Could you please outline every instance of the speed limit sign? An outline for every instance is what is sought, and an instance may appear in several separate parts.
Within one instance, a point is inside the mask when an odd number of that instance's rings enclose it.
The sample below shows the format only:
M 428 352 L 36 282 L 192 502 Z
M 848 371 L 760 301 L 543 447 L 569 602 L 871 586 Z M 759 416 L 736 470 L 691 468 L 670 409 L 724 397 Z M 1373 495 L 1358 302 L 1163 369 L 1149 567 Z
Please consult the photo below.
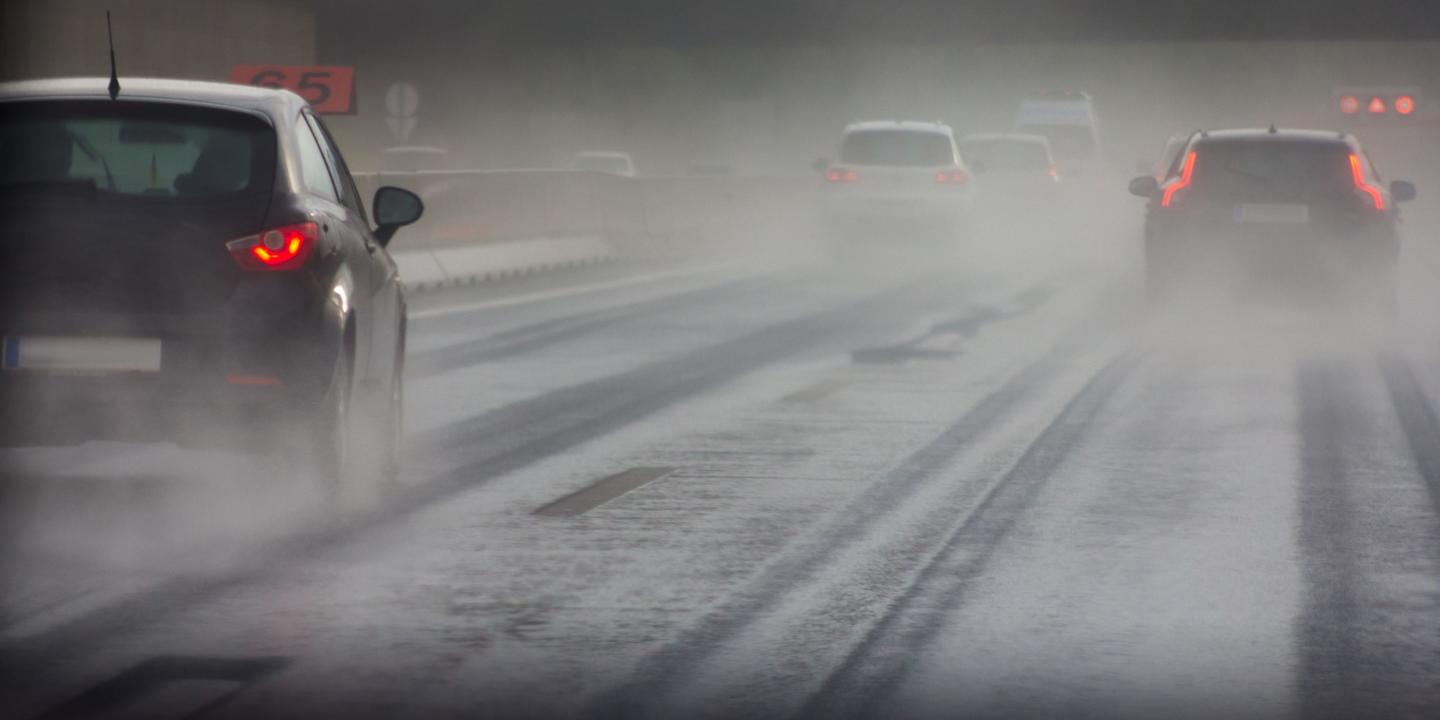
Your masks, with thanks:
M 353 89 L 354 67 L 341 66 L 236 65 L 232 70 L 231 82 L 264 87 L 281 88 L 293 91 L 309 102 L 316 113 L 341 114 L 353 112 Z

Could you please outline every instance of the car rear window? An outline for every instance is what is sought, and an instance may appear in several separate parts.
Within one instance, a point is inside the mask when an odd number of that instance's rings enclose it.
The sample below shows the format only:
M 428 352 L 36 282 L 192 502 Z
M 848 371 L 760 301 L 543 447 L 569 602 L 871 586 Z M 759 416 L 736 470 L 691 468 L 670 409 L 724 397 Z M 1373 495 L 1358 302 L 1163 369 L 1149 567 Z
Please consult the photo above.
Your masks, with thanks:
M 1006 139 L 967 140 L 962 145 L 962 153 L 967 164 L 977 172 L 1030 172 L 1045 173 L 1051 169 L 1051 161 L 1047 150 L 1043 144 L 1037 141 Z
M 1321 202 L 1352 197 L 1354 188 L 1348 146 L 1338 143 L 1279 141 L 1212 141 L 1197 144 L 1193 184 L 1197 195 L 1220 201 Z
M 952 146 L 949 136 L 939 133 L 902 130 L 866 130 L 847 133 L 843 138 L 840 156 L 840 162 L 857 165 L 924 166 L 949 166 L 955 163 Z
M 1079 160 L 1091 157 L 1096 153 L 1097 147 L 1094 130 L 1090 126 L 1072 125 L 1023 125 L 1018 128 L 1020 133 L 1040 135 L 1048 140 L 1051 150 L 1056 157 L 1066 160 Z
M 25 101 L 0 104 L 0 191 L 94 191 L 121 197 L 185 200 L 209 200 L 269 195 L 274 185 L 276 154 L 274 131 L 263 119 L 246 113 L 171 103 L 124 101 Z

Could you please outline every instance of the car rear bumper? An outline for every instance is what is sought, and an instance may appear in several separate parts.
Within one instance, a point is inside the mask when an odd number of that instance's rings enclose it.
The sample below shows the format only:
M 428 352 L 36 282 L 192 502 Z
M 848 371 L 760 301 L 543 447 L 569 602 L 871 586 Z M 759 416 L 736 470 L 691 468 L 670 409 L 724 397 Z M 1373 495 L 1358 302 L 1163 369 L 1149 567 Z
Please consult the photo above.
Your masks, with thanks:
M 181 384 L 166 380 L 122 375 L 94 376 L 32 375 L 23 378 L 9 373 L 0 380 L 0 397 L 4 397 L 0 420 L 0 446 L 65 445 L 95 440 L 150 442 L 170 441 L 186 445 L 225 446 L 250 446 L 282 441 L 288 427 L 307 420 L 306 410 L 318 395 L 310 389 L 300 392 L 284 385 Z
M 1221 283 L 1249 288 L 1306 289 L 1323 291 L 1334 288 L 1391 286 L 1400 248 L 1394 229 L 1379 225 L 1357 228 L 1266 231 L 1200 226 L 1152 228 L 1147 239 L 1147 264 L 1152 276 L 1205 278 L 1211 285 Z
M 311 417 L 330 385 L 342 343 L 313 322 L 296 320 L 266 328 L 246 327 L 244 323 L 214 323 L 208 318 L 149 320 L 130 318 L 123 324 L 39 316 L 7 319 L 3 334 L 22 343 L 37 337 L 120 337 L 159 340 L 159 367 L 140 370 L 18 367 L 11 356 L 0 371 L 0 446 L 73 444 L 92 440 L 173 441 L 185 444 L 221 445 L 253 442 Z
M 861 226 L 917 226 L 940 227 L 955 226 L 963 223 L 966 216 L 966 204 L 963 199 L 955 197 L 897 196 L 864 196 L 850 195 L 827 199 L 823 207 L 823 219 L 832 227 Z

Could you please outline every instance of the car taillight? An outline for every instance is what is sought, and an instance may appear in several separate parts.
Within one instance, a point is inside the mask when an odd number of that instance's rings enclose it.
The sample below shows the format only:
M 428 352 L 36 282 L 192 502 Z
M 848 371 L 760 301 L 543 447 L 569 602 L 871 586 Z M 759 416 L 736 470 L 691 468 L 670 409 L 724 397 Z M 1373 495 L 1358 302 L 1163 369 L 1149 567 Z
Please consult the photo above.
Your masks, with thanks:
M 1186 157 L 1180 177 L 1172 181 L 1165 189 L 1162 196 L 1161 206 L 1165 208 L 1171 207 L 1177 193 L 1191 184 L 1197 157 L 1196 151 L 1191 151 Z
M 835 183 L 846 182 L 855 182 L 859 179 L 857 171 L 852 169 L 833 168 L 827 171 L 826 176 L 827 182 Z
M 1383 192 L 1369 183 L 1365 179 L 1361 161 L 1358 155 L 1350 153 L 1349 158 L 1353 181 L 1357 190 L 1368 195 L 1376 210 L 1385 210 Z
M 269 229 L 257 234 L 228 241 L 225 245 L 239 266 L 248 270 L 279 271 L 293 270 L 302 266 L 313 250 L 318 234 L 317 223 L 307 222 Z
M 938 183 L 955 184 L 967 184 L 970 178 L 968 174 L 963 171 L 955 170 L 957 171 L 940 171 L 935 174 L 935 181 Z
M 1058 168 L 1054 166 L 1050 166 L 1048 170 L 1048 174 L 1052 179 L 1054 181 L 1058 182 L 1062 179 Z

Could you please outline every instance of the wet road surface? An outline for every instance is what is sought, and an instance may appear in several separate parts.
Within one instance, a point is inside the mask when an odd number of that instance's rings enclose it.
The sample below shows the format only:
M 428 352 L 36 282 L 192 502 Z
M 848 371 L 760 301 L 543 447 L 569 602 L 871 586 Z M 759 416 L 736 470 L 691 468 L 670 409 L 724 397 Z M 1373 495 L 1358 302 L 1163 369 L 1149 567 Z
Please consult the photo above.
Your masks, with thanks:
M 177 448 L 111 444 L 7 451 L 0 713 L 7 717 L 414 717 L 441 714 L 489 717 L 1430 717 L 1440 704 L 1440 431 L 1415 371 L 1390 338 L 1278 313 L 1193 321 L 1144 313 L 1126 269 L 926 257 L 926 253 L 879 255 L 883 262 L 765 261 L 664 268 L 621 266 L 416 297 L 412 307 L 404 485 L 381 500 L 327 514 L 309 482 L 279 461 Z

